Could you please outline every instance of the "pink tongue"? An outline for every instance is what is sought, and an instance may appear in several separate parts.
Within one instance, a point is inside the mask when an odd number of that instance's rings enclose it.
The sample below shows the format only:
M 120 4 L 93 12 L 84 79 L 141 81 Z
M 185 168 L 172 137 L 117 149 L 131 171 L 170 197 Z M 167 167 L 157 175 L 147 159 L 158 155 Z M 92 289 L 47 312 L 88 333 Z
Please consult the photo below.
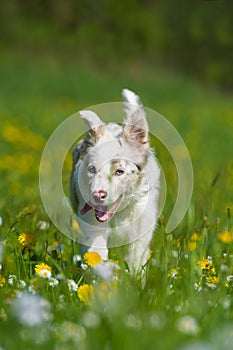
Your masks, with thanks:
M 106 207 L 104 206 L 98 206 L 95 210 L 95 215 L 97 220 L 101 222 L 105 222 L 109 220 L 111 216 L 111 213 L 107 211 L 106 212 Z
M 96 219 L 100 222 L 104 222 L 108 221 L 111 217 L 111 213 L 109 212 L 105 206 L 102 206 L 100 205 L 95 208 L 87 203 L 85 203 L 84 207 L 80 210 L 80 214 L 83 215 L 90 211 L 92 209 L 96 210 L 95 211 L 95 215 Z
M 83 215 L 85 214 L 92 209 L 94 208 L 92 207 L 87 203 L 85 203 L 84 207 L 80 210 L 80 214 Z

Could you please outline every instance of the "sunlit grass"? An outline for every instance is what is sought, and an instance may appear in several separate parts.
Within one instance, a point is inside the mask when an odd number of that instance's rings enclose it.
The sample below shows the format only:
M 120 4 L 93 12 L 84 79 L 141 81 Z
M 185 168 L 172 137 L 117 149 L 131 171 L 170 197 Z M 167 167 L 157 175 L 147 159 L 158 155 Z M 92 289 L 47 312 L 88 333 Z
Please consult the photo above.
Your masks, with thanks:
M 230 349 L 232 344 L 233 290 L 233 225 L 232 221 L 233 203 L 232 124 L 232 99 L 200 86 L 184 77 L 162 73 L 153 68 L 124 67 L 106 72 L 70 61 L 68 66 L 64 61 L 49 57 L 27 62 L 20 58 L 17 62 L 10 56 L 7 60 L 3 58 L 0 70 L 1 81 L 0 90 L 0 134 L 1 138 L 0 185 L 0 345 L 4 350 L 16 349 L 142 349 L 146 348 L 191 350 Z M 121 249 L 111 249 L 111 260 L 105 265 L 96 254 L 81 257 L 77 243 L 69 240 L 52 225 L 43 209 L 40 199 L 38 181 L 38 167 L 45 142 L 56 126 L 72 113 L 91 104 L 120 100 L 120 92 L 123 87 L 130 87 L 139 93 L 147 106 L 154 108 L 170 120 L 185 140 L 193 161 L 195 180 L 194 194 L 188 213 L 177 229 L 171 234 L 166 234 L 165 229 L 176 191 L 175 169 L 165 148 L 156 142 L 157 153 L 167 179 L 169 196 L 151 245 L 151 256 L 145 268 L 146 286 L 129 274 L 121 255 Z M 70 167 L 70 158 L 64 168 L 64 182 L 67 192 Z

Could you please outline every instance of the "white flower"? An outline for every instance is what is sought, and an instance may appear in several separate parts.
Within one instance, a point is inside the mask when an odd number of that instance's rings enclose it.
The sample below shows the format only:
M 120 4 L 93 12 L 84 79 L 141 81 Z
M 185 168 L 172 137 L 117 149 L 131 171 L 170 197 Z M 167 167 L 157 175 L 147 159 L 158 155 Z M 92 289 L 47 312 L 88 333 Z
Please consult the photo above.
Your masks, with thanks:
M 67 284 L 70 291 L 77 291 L 78 287 L 77 283 L 73 280 L 67 280 Z
M 114 274 L 118 272 L 120 269 L 119 265 L 110 261 L 106 262 L 104 262 L 94 267 L 92 267 L 92 269 L 97 276 L 106 281 L 110 281 L 113 280 L 114 276 Z
M 96 328 L 100 323 L 101 322 L 99 316 L 95 313 L 91 311 L 87 311 L 83 314 L 82 319 L 82 323 L 88 328 Z
M 28 288 L 28 292 L 34 295 L 35 294 L 37 293 L 37 290 L 35 286 L 34 285 L 30 285 Z
M 176 325 L 176 327 L 181 333 L 189 335 L 194 335 L 198 334 L 199 330 L 199 326 L 197 320 L 193 317 L 189 315 L 186 315 L 177 320 Z
M 19 280 L 17 285 L 18 287 L 18 288 L 22 289 L 26 287 L 26 282 L 23 280 Z
M 3 220 L 1 216 L 0 217 L 0 226 L 2 226 L 3 222 Z
M 130 328 L 139 329 L 142 327 L 142 322 L 139 318 L 138 316 L 131 314 L 129 314 L 125 321 L 125 323 L 126 327 Z
M 50 316 L 50 305 L 46 300 L 41 297 L 37 295 L 33 295 L 26 293 L 22 293 L 21 297 L 16 298 L 13 304 L 13 313 L 20 323 L 24 324 L 24 325 L 33 327 L 41 325 L 44 321 L 48 321 L 51 317 Z
M 75 264 L 81 261 L 82 259 L 81 255 L 77 254 L 73 256 L 73 263 Z
M 84 269 L 84 271 L 87 270 L 88 266 L 88 265 L 84 263 L 80 263 L 82 264 L 80 265 L 83 271 Z
M 233 282 L 233 275 L 230 275 L 226 277 L 227 282 Z
M 40 277 L 50 279 L 52 275 L 51 271 L 47 269 L 41 269 L 40 273 L 39 274 Z
M 12 286 L 14 285 L 17 280 L 17 276 L 15 275 L 9 275 L 8 279 L 8 283 Z
M 40 220 L 42 221 L 38 221 L 37 224 L 37 228 L 39 228 L 41 230 L 48 230 L 50 226 L 48 222 L 44 221 Z
M 52 278 L 49 279 L 49 286 L 54 287 L 58 285 L 59 283 L 58 279 L 52 277 Z

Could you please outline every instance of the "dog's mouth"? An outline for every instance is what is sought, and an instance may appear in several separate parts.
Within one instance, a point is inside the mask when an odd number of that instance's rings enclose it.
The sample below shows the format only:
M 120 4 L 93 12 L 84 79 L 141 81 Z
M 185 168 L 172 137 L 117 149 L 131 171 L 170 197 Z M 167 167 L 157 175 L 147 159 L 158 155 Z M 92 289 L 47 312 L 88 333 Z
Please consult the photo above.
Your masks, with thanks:
M 84 207 L 80 210 L 80 214 L 83 215 L 93 209 L 95 211 L 95 215 L 96 219 L 100 222 L 105 222 L 109 221 L 118 208 L 120 204 L 121 198 L 120 198 L 115 202 L 114 202 L 112 206 L 108 209 L 108 207 L 104 205 L 95 205 L 90 202 L 85 203 Z

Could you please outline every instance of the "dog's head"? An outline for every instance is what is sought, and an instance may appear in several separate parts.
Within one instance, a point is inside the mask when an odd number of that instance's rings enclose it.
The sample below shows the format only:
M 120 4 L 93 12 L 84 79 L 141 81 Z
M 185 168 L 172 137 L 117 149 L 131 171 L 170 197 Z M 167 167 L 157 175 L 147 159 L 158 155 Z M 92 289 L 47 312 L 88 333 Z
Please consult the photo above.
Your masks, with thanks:
M 74 175 L 72 181 L 76 183 L 75 190 L 79 192 L 77 196 L 80 203 L 79 211 L 80 215 L 84 215 L 92 209 L 94 210 L 96 219 L 100 222 L 105 222 L 109 220 L 115 212 L 121 210 L 128 205 L 135 195 L 139 186 L 142 185 L 143 177 L 143 168 L 147 160 L 149 147 L 149 143 L 148 126 L 143 108 L 138 99 L 133 93 L 127 90 L 123 90 L 125 101 L 124 105 L 126 113 L 126 117 L 122 126 L 114 123 L 104 124 L 98 116 L 93 111 L 84 111 L 80 112 L 80 116 L 88 123 L 90 130 L 84 139 L 74 151 L 73 155 L 74 165 Z M 83 200 L 80 201 L 80 194 Z

